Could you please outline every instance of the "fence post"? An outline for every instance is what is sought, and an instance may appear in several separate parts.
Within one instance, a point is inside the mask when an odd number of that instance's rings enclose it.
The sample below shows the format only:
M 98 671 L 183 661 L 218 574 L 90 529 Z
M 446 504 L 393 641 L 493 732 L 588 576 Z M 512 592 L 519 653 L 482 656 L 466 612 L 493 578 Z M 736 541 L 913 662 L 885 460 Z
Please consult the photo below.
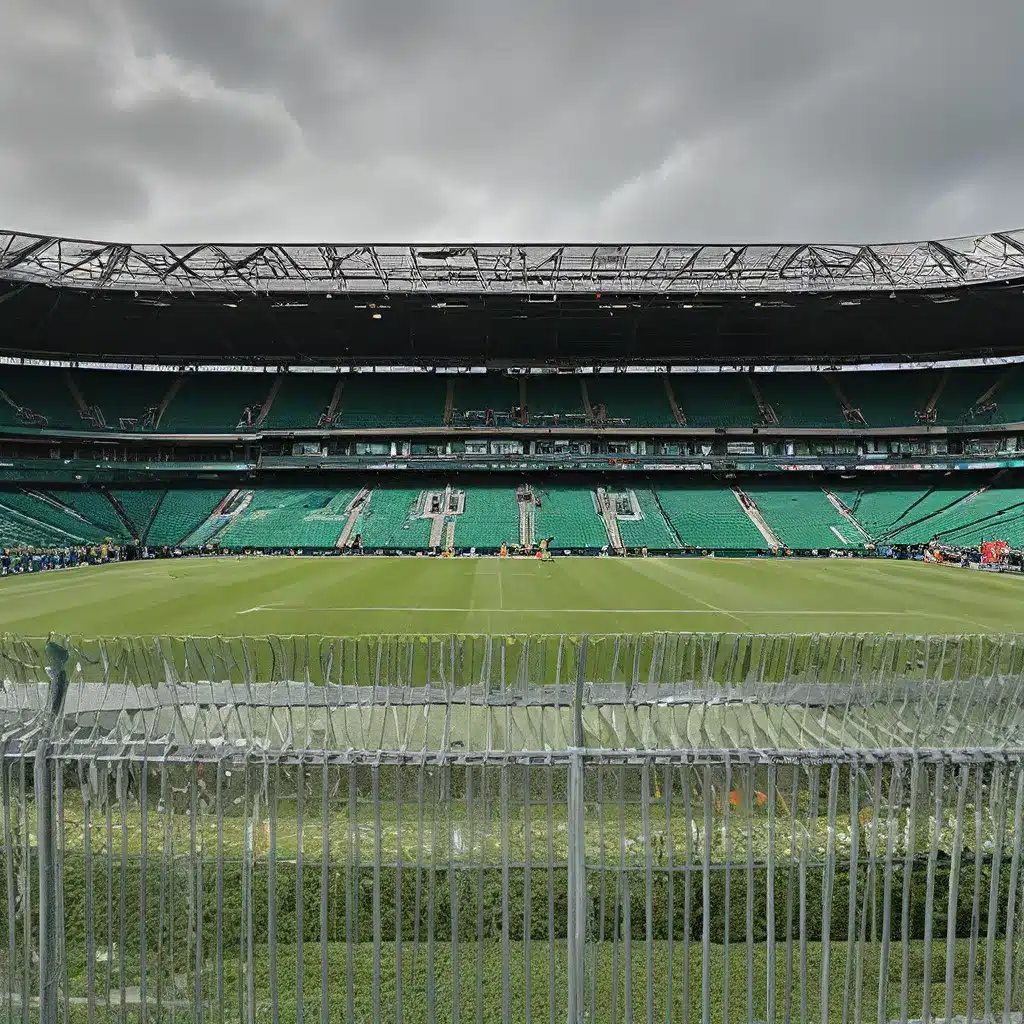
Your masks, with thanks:
M 584 737 L 582 711 L 588 648 L 588 637 L 584 636 L 579 650 L 573 712 L 573 747 L 569 753 L 568 783 L 567 930 L 567 944 L 568 1024 L 583 1024 L 585 1000 L 586 877 L 584 831 Z
M 67 689 L 66 667 L 68 651 L 56 643 L 48 642 L 46 647 L 51 669 L 49 697 L 34 763 L 34 779 L 39 877 L 39 972 L 40 1024 L 57 1024 L 58 984 L 57 930 L 63 926 L 56 913 L 57 880 L 56 875 L 57 855 L 53 808 L 53 764 L 50 757 L 53 727 L 62 710 Z

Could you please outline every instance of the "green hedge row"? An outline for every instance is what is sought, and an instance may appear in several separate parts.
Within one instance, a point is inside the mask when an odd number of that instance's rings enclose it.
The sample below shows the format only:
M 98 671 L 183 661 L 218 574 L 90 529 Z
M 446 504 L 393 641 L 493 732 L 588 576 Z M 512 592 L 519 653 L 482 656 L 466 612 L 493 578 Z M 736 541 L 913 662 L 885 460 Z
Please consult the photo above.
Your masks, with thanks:
M 400 927 L 403 939 L 426 938 L 431 897 L 435 939 L 448 942 L 452 934 L 451 893 L 447 869 L 419 872 L 419 901 L 415 867 L 380 870 L 380 928 L 383 941 L 393 942 Z M 588 933 L 596 940 L 629 933 L 635 940 L 646 937 L 646 879 L 642 871 L 623 876 L 612 870 L 603 875 L 594 870 L 588 874 Z M 345 941 L 350 917 L 356 940 L 373 939 L 374 868 L 332 867 L 328 873 L 328 940 Z M 686 885 L 681 871 L 672 880 L 656 870 L 650 885 L 654 939 L 702 938 L 704 922 L 703 874 L 691 873 L 690 914 L 685 915 Z M 106 945 L 108 885 L 105 859 L 94 856 L 92 886 L 87 889 L 84 857 L 65 857 L 63 869 L 64 928 L 69 944 L 85 942 L 87 890 L 93 896 L 93 931 L 98 943 Z M 480 919 L 485 940 L 501 937 L 503 901 L 501 868 L 458 871 L 455 876 L 458 937 L 475 941 Z M 522 940 L 528 902 L 530 937 L 545 941 L 549 936 L 549 878 L 547 869 L 537 866 L 527 877 L 520 867 L 509 871 L 507 900 L 510 938 Z M 712 942 L 746 940 L 747 870 L 711 871 L 708 914 Z M 775 938 L 800 933 L 800 870 L 786 866 L 774 871 Z M 187 865 L 179 860 L 167 873 L 164 895 L 164 929 L 185 930 L 195 886 Z M 223 865 L 222 925 L 226 944 L 242 941 L 244 874 L 235 860 Z M 295 942 L 297 937 L 296 866 L 281 862 L 276 871 L 276 931 L 278 942 Z M 868 900 L 868 867 L 861 865 L 856 878 L 857 934 L 866 905 L 868 936 L 881 934 L 885 893 L 882 866 L 875 870 Z M 825 870 L 817 865 L 804 874 L 804 933 L 810 942 L 822 939 Z M 318 863 L 307 861 L 302 875 L 303 929 L 305 941 L 320 940 L 321 869 Z M 848 929 L 850 866 L 836 865 L 829 918 L 832 939 L 845 940 Z M 139 945 L 142 882 L 139 862 L 131 862 L 124 873 L 126 942 Z M 913 866 L 910 885 L 909 938 L 924 938 L 928 869 L 923 857 Z M 266 862 L 259 863 L 253 879 L 252 908 L 255 942 L 267 942 L 271 882 Z M 161 897 L 161 858 L 147 861 L 145 910 L 148 946 L 158 943 Z M 976 865 L 969 858 L 961 865 L 956 916 L 957 937 L 971 936 Z M 936 863 L 932 934 L 945 939 L 951 866 L 945 859 Z M 754 869 L 752 899 L 755 940 L 765 940 L 768 926 L 767 869 Z M 206 935 L 216 934 L 217 865 L 206 861 L 202 871 L 202 913 Z M 566 938 L 567 872 L 563 867 L 552 871 L 550 887 L 556 939 Z M 902 939 L 903 862 L 893 867 L 890 902 L 890 935 Z M 978 909 L 981 935 L 987 930 L 992 862 L 990 858 L 981 864 Z M 997 930 L 1005 934 L 1011 863 L 1003 859 L 997 891 Z M 120 864 L 113 871 L 113 941 L 120 939 Z M 0 906 L 6 905 L 6 884 L 0 875 Z M 729 915 L 725 898 L 728 874 Z

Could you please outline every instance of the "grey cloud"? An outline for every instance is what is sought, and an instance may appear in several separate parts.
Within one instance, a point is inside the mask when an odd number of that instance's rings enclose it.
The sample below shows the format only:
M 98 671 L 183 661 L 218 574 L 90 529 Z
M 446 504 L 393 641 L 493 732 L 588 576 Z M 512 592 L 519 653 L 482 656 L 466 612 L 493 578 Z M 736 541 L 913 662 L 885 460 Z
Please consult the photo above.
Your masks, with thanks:
M 10 0 L 0 58 L 0 221 L 33 228 L 131 236 L 263 238 L 484 239 L 491 232 L 531 239 L 874 239 L 987 230 L 1024 224 L 1024 194 L 1013 178 L 1024 154 L 1024 64 L 1015 51 L 1024 26 L 1024 8 L 1002 0 L 978 9 L 950 2 L 838 5 L 792 0 L 782 7 L 746 0 L 696 6 L 676 2 L 500 3 L 484 0 L 337 2 L 333 0 L 128 0 L 53 7 L 51 41 L 30 0 Z M 112 166 L 125 182 L 122 206 L 88 202 L 102 166 Z M 63 168 L 63 196 L 50 201 L 48 174 L 28 174 L 14 190 L 4 167 L 40 167 L 53 159 Z M 82 163 L 80 208 L 71 181 L 77 160 Z

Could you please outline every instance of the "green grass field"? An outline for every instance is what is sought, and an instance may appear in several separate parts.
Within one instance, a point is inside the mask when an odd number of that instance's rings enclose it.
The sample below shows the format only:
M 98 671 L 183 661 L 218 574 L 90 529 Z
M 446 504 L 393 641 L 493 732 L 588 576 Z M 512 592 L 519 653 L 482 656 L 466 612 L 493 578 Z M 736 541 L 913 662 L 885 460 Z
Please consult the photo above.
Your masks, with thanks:
M 834 631 L 936 634 L 1011 632 L 1020 629 L 1024 580 L 918 563 L 875 560 L 665 559 L 560 559 L 548 564 L 529 560 L 394 558 L 222 558 L 143 562 L 51 572 L 0 580 L 0 621 L 5 631 L 36 636 L 53 632 L 91 636 L 161 633 L 203 635 L 430 633 L 633 633 L 652 631 L 803 633 Z

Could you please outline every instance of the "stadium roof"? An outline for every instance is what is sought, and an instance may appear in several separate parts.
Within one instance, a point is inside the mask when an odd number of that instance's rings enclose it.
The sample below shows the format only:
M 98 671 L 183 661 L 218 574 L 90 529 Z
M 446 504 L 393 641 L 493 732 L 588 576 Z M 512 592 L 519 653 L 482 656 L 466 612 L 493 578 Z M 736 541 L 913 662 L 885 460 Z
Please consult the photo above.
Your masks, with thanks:
M 815 244 L 736 245 L 572 244 L 403 245 L 351 244 L 129 244 L 70 239 L 0 231 L 0 280 L 78 289 L 200 293 L 276 293 L 528 295 L 546 293 L 705 294 L 933 290 L 1024 278 L 1024 230 L 954 239 L 873 245 Z

